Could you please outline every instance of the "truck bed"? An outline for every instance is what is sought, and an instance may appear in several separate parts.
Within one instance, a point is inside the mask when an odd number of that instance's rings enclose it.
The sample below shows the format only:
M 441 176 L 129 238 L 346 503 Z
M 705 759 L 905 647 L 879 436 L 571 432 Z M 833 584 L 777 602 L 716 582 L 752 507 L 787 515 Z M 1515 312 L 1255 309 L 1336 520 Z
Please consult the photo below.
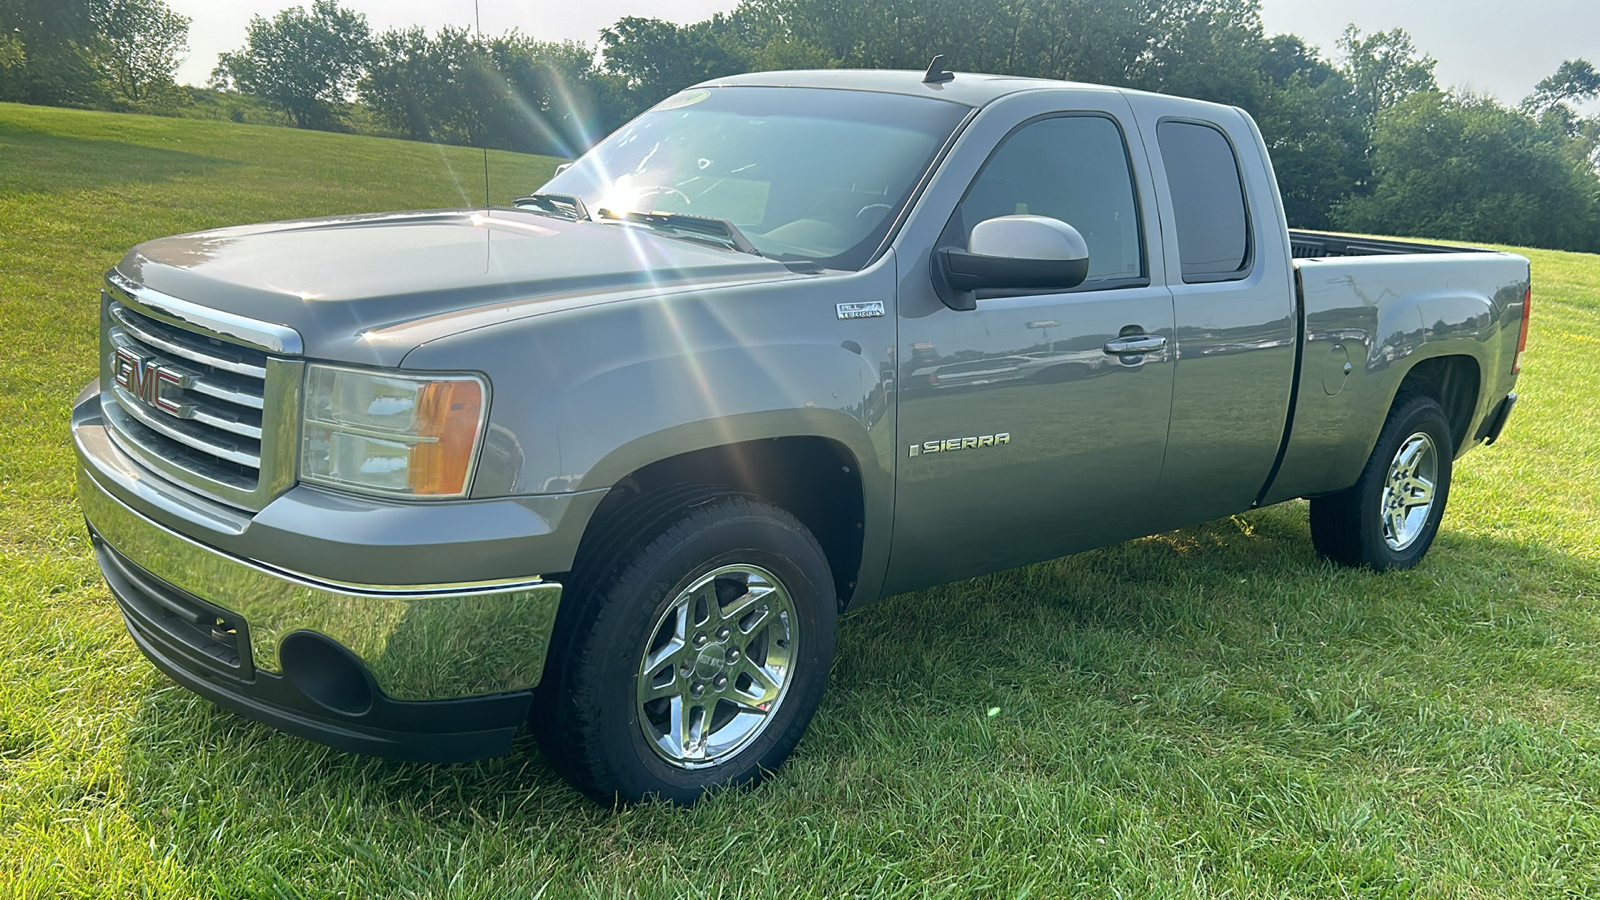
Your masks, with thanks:
M 1309 259 L 1335 257 L 1412 255 L 1419 254 L 1487 253 L 1496 252 L 1477 248 L 1383 239 L 1290 229 L 1289 233 L 1292 257 L 1296 259 Z
M 1437 356 L 1458 357 L 1459 364 L 1435 364 L 1435 375 L 1460 383 L 1445 393 L 1475 398 L 1458 412 L 1464 426 L 1457 436 L 1458 452 L 1471 444 L 1481 421 L 1510 389 L 1521 311 L 1529 285 L 1529 265 L 1523 257 L 1491 250 L 1308 232 L 1289 232 L 1301 312 L 1302 348 L 1291 420 L 1279 471 L 1262 500 L 1266 503 L 1336 491 L 1354 482 L 1374 443 L 1383 419 L 1367 414 L 1370 409 L 1388 409 L 1415 361 Z

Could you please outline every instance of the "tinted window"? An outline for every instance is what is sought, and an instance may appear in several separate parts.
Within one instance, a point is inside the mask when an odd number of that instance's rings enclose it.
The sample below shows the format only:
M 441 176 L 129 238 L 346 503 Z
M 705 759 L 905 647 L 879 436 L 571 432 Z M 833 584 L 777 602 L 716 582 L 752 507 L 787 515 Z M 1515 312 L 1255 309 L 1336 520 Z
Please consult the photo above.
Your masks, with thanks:
M 1158 125 L 1158 140 L 1173 201 L 1182 274 L 1184 282 L 1216 281 L 1242 277 L 1248 265 L 1249 232 L 1239 168 L 1233 149 L 1221 132 L 1208 126 L 1169 120 Z
M 1066 116 L 1037 121 L 1012 134 L 992 156 L 957 209 L 964 246 L 975 224 L 1001 215 L 1026 214 L 1047 216 L 1070 224 L 1084 236 L 1090 250 L 1090 269 L 1085 284 L 1123 282 L 1145 276 L 1143 249 L 1129 159 L 1120 129 L 1110 120 L 1099 116 Z

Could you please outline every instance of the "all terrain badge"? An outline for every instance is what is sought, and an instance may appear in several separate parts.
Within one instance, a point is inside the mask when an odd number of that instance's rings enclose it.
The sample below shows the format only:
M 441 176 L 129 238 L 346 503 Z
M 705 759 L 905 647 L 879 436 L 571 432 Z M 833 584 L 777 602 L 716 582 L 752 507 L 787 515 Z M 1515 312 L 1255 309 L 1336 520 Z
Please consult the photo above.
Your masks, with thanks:
M 836 304 L 837 317 L 842 320 L 849 319 L 875 318 L 884 316 L 885 310 L 883 301 L 867 301 L 863 302 L 849 302 Z

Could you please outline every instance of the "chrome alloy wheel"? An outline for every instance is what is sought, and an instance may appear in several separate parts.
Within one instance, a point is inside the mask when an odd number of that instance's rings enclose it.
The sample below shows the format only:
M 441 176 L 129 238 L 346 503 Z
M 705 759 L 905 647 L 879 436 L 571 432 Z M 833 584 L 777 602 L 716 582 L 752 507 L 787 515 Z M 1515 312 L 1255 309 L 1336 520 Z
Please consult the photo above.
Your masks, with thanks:
M 1434 504 L 1439 466 L 1437 446 L 1429 435 L 1418 431 L 1402 442 L 1390 466 L 1381 501 L 1384 540 L 1391 550 L 1402 551 L 1411 545 L 1424 531 Z
M 637 678 L 637 709 L 639 728 L 656 754 L 676 767 L 693 769 L 714 766 L 745 748 L 763 732 L 783 701 L 793 679 L 792 654 L 797 634 L 797 618 L 789 592 L 771 572 L 751 564 L 734 564 L 717 568 L 694 581 L 668 603 L 648 633 Z

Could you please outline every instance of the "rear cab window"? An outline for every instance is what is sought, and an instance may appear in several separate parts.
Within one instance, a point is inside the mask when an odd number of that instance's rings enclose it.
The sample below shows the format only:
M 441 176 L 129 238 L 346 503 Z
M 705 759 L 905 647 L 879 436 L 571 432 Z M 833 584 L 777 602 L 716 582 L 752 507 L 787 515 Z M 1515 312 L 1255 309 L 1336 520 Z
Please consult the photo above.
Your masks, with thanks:
M 1240 280 L 1248 276 L 1252 266 L 1250 222 L 1246 206 L 1241 171 L 1235 150 L 1223 132 L 1210 124 L 1168 119 L 1157 124 L 1157 138 L 1173 205 L 1182 278 L 1185 284 Z

